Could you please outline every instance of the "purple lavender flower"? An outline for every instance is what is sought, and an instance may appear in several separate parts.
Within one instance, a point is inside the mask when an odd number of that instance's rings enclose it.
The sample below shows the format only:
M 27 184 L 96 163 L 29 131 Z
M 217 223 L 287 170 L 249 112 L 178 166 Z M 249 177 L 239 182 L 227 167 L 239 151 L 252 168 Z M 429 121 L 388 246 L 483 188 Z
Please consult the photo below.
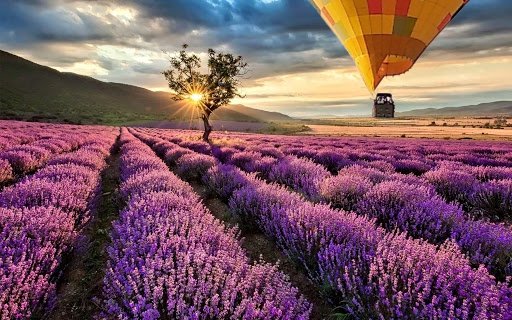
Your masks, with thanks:
M 478 181 L 474 176 L 469 173 L 458 171 L 453 171 L 445 167 L 443 167 L 430 171 L 424 174 L 424 176 L 429 182 L 433 184 L 439 194 L 443 196 L 448 202 L 457 201 L 463 205 L 467 205 L 470 196 L 473 192 L 474 188 L 478 185 Z
M 272 169 L 268 175 L 268 180 L 288 186 L 300 192 L 311 199 L 316 199 L 319 197 L 318 188 L 319 183 L 330 176 L 329 172 L 321 166 L 309 160 L 292 157 L 286 157 L 279 161 Z
M 424 161 L 423 161 L 415 159 L 409 159 L 407 160 L 401 160 L 397 161 L 394 165 L 396 169 L 396 171 L 404 174 L 408 174 L 412 173 L 416 175 L 420 175 L 423 174 L 428 171 L 433 167 Z
M 254 223 L 267 234 L 275 239 L 279 246 L 292 258 L 301 261 L 307 269 L 311 277 L 318 279 L 324 277 L 317 261 L 316 257 L 323 246 L 333 241 L 344 245 L 350 255 L 347 261 L 351 260 L 358 251 L 358 247 L 367 247 L 361 244 L 357 245 L 359 237 L 369 237 L 364 241 L 378 241 L 380 232 L 375 227 L 373 222 L 361 217 L 332 209 L 327 206 L 307 204 L 299 195 L 289 193 L 284 188 L 255 181 L 257 182 L 235 192 L 229 202 L 231 212 L 241 218 L 242 221 Z M 349 247 L 356 251 L 351 254 Z
M 180 143 L 181 146 L 185 148 L 190 149 L 194 151 L 199 153 L 208 155 L 211 154 L 211 147 L 208 143 L 201 141 L 185 141 Z
M 190 187 L 167 170 L 154 167 L 144 167 L 144 162 L 156 162 L 156 156 L 149 151 L 138 162 L 122 160 L 138 156 L 147 147 L 140 142 L 125 137 L 121 164 L 135 165 L 128 171 L 122 167 L 120 171 L 131 172 L 122 180 L 121 193 L 130 201 L 114 225 L 103 289 L 105 317 L 138 318 L 154 319 L 164 317 L 172 318 L 275 319 L 308 319 L 312 306 L 289 284 L 289 280 L 272 265 L 261 263 L 251 265 L 239 243 L 237 230 L 225 227 L 206 210 Z M 179 159 L 178 168 L 208 163 L 216 167 L 216 162 L 210 163 L 211 157 L 193 154 L 197 158 Z M 143 166 L 144 170 L 136 170 L 137 163 Z M 210 173 L 216 168 L 205 167 Z
M 129 176 L 120 188 L 120 194 L 124 200 L 140 197 L 152 192 L 171 192 L 177 195 L 191 197 L 190 195 L 193 190 L 188 184 L 176 179 L 170 179 L 166 171 L 161 171 L 154 170 L 150 171 L 139 171 Z M 200 200 L 196 197 L 192 197 L 197 202 Z
M 463 221 L 454 227 L 453 237 L 462 250 L 467 253 L 470 260 L 474 266 L 484 265 L 489 269 L 491 273 L 503 280 L 507 277 L 512 275 L 512 229 L 508 226 L 481 221 Z
M 210 168 L 217 164 L 216 159 L 210 156 L 199 154 L 193 153 L 195 154 L 187 154 L 182 156 L 178 161 L 176 166 L 176 170 L 177 174 L 186 179 L 190 179 L 190 180 L 202 178 Z
M 105 163 L 102 157 L 98 157 L 94 152 L 86 150 L 79 150 L 79 151 L 71 153 L 59 155 L 48 162 L 48 165 L 67 164 L 72 164 L 89 167 L 94 170 L 100 170 L 105 167 Z
M 14 179 L 14 176 L 12 168 L 10 164 L 7 160 L 3 159 L 0 159 L 0 186 Z
M 269 146 L 267 147 L 257 148 L 253 148 L 255 152 L 256 151 L 259 152 L 261 155 L 270 157 L 274 158 L 279 159 L 283 158 L 285 156 L 284 153 L 277 148 Z
M 8 209 L 0 208 L 0 302 L 2 319 L 15 319 L 30 318 L 31 314 L 47 302 L 51 302 L 55 296 L 55 280 L 51 277 L 55 273 L 60 262 L 60 258 L 64 252 L 68 251 L 76 236 L 75 223 L 71 215 L 51 206 L 26 209 Z
M 203 177 L 202 182 L 213 192 L 222 200 L 226 201 L 230 198 L 234 191 L 246 186 L 250 179 L 237 168 L 231 165 L 224 165 L 220 164 L 209 169 Z
M 344 308 L 357 318 L 425 318 L 456 319 L 505 318 L 509 312 L 512 294 L 505 284 L 496 284 L 496 280 L 479 264 L 483 264 L 501 279 L 510 274 L 510 231 L 508 227 L 468 219 L 457 205 L 448 203 L 437 195 L 435 190 L 446 197 L 454 190 L 455 200 L 463 203 L 472 194 L 477 175 L 470 167 L 475 164 L 509 166 L 511 161 L 504 156 L 510 148 L 505 145 L 490 146 L 479 143 L 470 145 L 454 142 L 409 141 L 405 144 L 389 139 L 332 139 L 316 138 L 264 137 L 252 135 L 236 135 L 236 149 L 245 150 L 243 141 L 264 141 L 269 148 L 281 147 L 280 151 L 316 160 L 321 148 L 331 148 L 360 165 L 341 169 L 340 175 L 376 184 L 358 200 L 359 213 L 365 213 L 374 219 L 333 209 L 326 205 L 314 205 L 284 188 L 255 179 L 244 181 L 243 173 L 231 167 L 211 168 L 204 179 L 225 198 L 229 197 L 230 211 L 241 219 L 243 225 L 253 225 L 275 240 L 284 252 L 304 266 L 311 278 L 324 287 L 334 303 L 344 302 Z M 309 184 L 310 188 L 298 182 L 314 177 L 303 166 L 276 168 L 292 157 L 284 157 L 266 177 L 301 192 L 319 192 L 321 184 Z M 438 167 L 420 177 L 391 172 L 389 163 L 398 164 L 403 172 L 422 173 L 436 161 Z M 187 141 L 189 133 L 148 130 L 146 135 L 165 136 L 181 135 L 175 141 Z M 392 232 L 396 227 L 415 237 L 427 239 L 430 243 L 443 244 L 439 247 L 425 241 L 409 239 L 405 233 L 396 234 Z M 246 165 L 259 158 L 261 154 L 246 158 L 247 162 L 238 165 L 249 171 Z M 387 228 L 388 232 L 375 225 L 376 220 Z M 213 150 L 212 154 L 220 159 L 222 152 Z M 146 314 L 151 315 L 161 311 L 152 309 Z M 221 133 L 216 139 L 227 139 Z M 249 315 L 256 314 L 251 307 Z M 330 188 L 341 187 L 333 183 Z M 232 157 L 233 153 L 226 156 L 226 160 Z
M 477 186 L 469 201 L 473 209 L 472 213 L 477 216 L 491 219 L 495 221 L 503 221 L 512 219 L 512 179 L 505 179 L 507 180 L 493 181 L 483 183 Z
M 357 164 L 362 166 L 364 167 L 373 168 L 385 173 L 394 174 L 395 172 L 395 167 L 390 163 L 386 161 L 382 160 L 376 160 L 374 161 L 358 161 L 353 163 L 353 164 Z
M 260 153 L 249 151 L 240 151 L 231 155 L 227 163 L 235 166 L 245 171 L 249 172 L 253 172 L 257 171 L 257 167 L 255 163 L 259 160 L 262 159 L 262 155 Z
M 506 167 L 481 166 L 480 166 L 475 167 L 470 167 L 471 172 L 481 181 L 485 182 L 493 180 L 499 180 L 512 179 L 512 168 Z
M 12 148 L 0 154 L 0 159 L 4 159 L 8 161 L 16 172 L 22 173 L 26 173 L 32 171 L 36 169 L 44 163 L 50 158 L 51 152 L 41 147 L 31 146 L 22 146 L 18 147 Z
M 240 151 L 236 149 L 231 147 L 213 147 L 212 150 L 212 155 L 220 161 L 224 163 L 229 161 L 230 158 L 235 154 L 239 152 Z
M 183 156 L 189 154 L 193 154 L 193 151 L 178 146 L 170 150 L 169 148 L 164 154 L 164 158 L 167 164 L 171 165 L 175 165 L 178 160 Z
M 399 235 L 388 235 L 378 246 L 376 255 L 371 264 L 368 276 L 368 283 L 362 288 L 369 296 L 363 296 L 348 292 L 354 299 L 354 313 L 367 314 L 370 309 L 382 318 L 453 319 L 489 319 L 501 316 L 506 309 L 499 302 L 501 292 L 493 279 L 482 266 L 474 271 L 467 261 L 454 244 L 448 243 L 440 248 L 418 240 L 407 239 L 405 235 Z M 357 286 L 358 282 L 353 285 Z
M 322 181 L 319 187 L 319 191 L 322 199 L 328 202 L 337 208 L 340 208 L 349 211 L 353 211 L 356 207 L 357 203 L 362 200 L 366 193 L 370 190 L 373 185 L 369 180 L 361 176 L 344 174 L 333 176 Z
M 312 160 L 319 164 L 323 165 L 330 173 L 335 174 L 341 169 L 348 166 L 353 165 L 355 162 L 349 159 L 343 155 L 338 152 L 327 150 L 320 150 L 315 156 Z
M 339 171 L 338 175 L 355 175 L 359 176 L 364 177 L 369 180 L 373 183 L 377 183 L 382 182 L 388 179 L 388 175 L 386 173 L 374 168 L 366 167 L 359 165 L 354 165 L 352 166 L 346 167 Z
M 36 143 L 40 146 L 26 146 L 24 153 L 30 153 L 37 162 L 32 168 L 36 168 L 42 165 L 57 152 L 64 152 L 81 145 L 89 150 L 79 150 L 65 155 L 66 161 L 60 163 L 63 157 L 54 157 L 55 162 L 47 165 L 35 173 L 4 189 L 0 194 L 0 311 L 2 318 L 11 319 L 29 318 L 36 313 L 45 314 L 52 306 L 55 300 L 56 288 L 63 255 L 69 253 L 76 241 L 78 232 L 90 218 L 100 187 L 100 170 L 105 167 L 104 158 L 108 154 L 99 152 L 104 146 L 107 150 L 115 140 L 114 130 L 99 130 L 94 127 L 94 133 L 85 130 L 81 133 L 73 132 L 81 138 L 72 137 L 68 140 L 48 139 Z M 95 166 L 74 163 L 72 159 L 85 159 L 87 164 L 99 164 Z

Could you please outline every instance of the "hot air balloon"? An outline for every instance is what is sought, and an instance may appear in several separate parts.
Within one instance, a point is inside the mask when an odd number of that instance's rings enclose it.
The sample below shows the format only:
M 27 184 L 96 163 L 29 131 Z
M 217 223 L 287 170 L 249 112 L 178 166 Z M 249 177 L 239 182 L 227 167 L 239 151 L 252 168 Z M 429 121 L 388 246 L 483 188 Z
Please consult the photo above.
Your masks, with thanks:
M 467 3 L 470 0 L 309 0 L 343 44 L 355 62 L 368 89 L 373 93 L 384 77 L 403 74 L 412 68 L 415 63 L 429 45 Z

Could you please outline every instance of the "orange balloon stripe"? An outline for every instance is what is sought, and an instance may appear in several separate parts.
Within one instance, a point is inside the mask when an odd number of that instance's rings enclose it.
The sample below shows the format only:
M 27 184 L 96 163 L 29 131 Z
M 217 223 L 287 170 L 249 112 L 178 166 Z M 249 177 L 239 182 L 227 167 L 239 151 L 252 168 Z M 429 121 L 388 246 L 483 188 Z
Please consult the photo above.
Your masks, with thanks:
M 438 27 L 439 32 L 440 31 L 442 30 L 448 25 L 452 18 L 451 14 L 447 14 L 447 15 L 444 19 L 440 24 Z
M 328 11 L 327 11 L 325 7 L 321 9 L 323 14 L 330 26 L 333 26 L 335 23 L 332 17 Z

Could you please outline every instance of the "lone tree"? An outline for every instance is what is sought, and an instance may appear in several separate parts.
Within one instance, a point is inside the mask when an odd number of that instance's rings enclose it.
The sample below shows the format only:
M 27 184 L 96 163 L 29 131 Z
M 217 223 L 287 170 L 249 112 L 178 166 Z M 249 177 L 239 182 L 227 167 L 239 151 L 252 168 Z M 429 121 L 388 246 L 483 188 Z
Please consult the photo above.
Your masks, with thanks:
M 174 100 L 179 101 L 185 100 L 192 104 L 198 109 L 200 116 L 204 123 L 204 133 L 202 137 L 204 141 L 208 142 L 210 134 L 213 129 L 209 122 L 210 115 L 217 109 L 230 103 L 233 98 L 237 97 L 244 98 L 238 91 L 240 84 L 241 77 L 246 74 L 246 70 L 247 64 L 242 57 L 227 53 L 219 53 L 210 48 L 208 51 L 208 72 L 205 74 L 200 72 L 201 66 L 201 59 L 195 54 L 187 52 L 188 45 L 184 44 L 180 53 L 170 59 L 170 68 L 163 73 L 168 82 L 170 89 L 175 93 Z

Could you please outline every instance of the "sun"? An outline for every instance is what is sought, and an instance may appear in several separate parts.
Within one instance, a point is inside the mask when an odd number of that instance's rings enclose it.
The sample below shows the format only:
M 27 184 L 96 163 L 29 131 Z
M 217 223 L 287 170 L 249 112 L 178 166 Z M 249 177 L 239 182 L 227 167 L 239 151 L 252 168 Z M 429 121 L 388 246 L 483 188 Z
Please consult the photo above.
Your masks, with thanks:
M 204 95 L 201 93 L 191 93 L 189 97 L 190 100 L 196 103 L 198 103 L 203 100 Z

